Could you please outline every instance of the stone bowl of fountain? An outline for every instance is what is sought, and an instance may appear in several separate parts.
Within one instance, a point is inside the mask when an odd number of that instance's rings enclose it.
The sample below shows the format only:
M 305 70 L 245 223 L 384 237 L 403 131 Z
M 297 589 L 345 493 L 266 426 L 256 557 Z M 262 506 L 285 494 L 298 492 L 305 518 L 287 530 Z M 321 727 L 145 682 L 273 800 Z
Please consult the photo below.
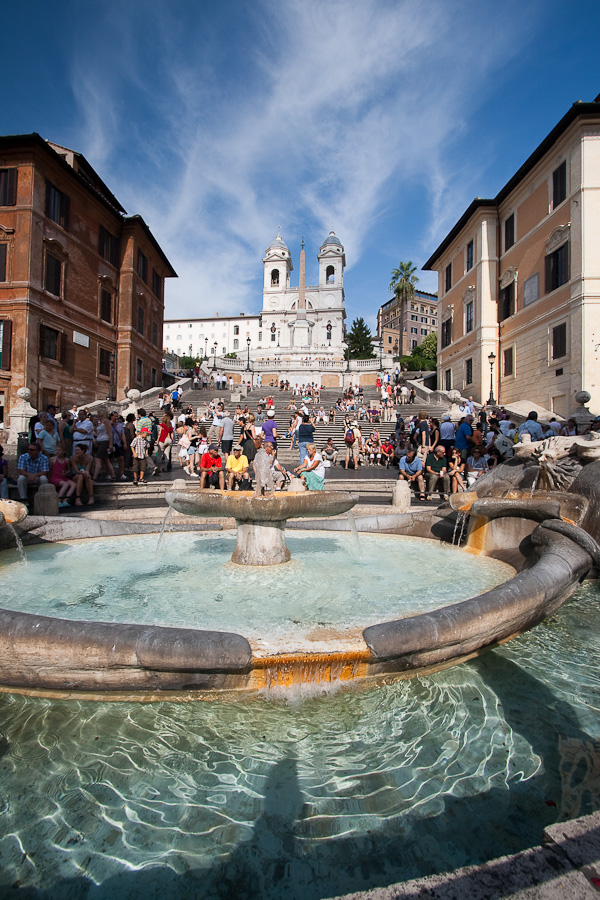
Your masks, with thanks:
M 240 565 L 257 566 L 268 566 L 279 565 L 290 560 L 290 553 L 285 543 L 285 527 L 287 520 L 297 518 L 331 517 L 350 511 L 359 500 L 358 494 L 337 491 L 295 492 L 270 492 L 264 495 L 251 491 L 234 491 L 187 489 L 167 491 L 165 497 L 170 507 L 185 515 L 227 518 L 234 518 L 237 528 L 237 544 L 231 561 Z

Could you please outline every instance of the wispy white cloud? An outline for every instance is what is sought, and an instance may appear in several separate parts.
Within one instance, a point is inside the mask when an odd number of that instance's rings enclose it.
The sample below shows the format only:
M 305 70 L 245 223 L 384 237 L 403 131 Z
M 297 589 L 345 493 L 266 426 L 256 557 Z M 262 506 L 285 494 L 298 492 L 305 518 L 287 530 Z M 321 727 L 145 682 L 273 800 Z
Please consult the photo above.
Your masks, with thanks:
M 146 6 L 146 30 L 154 38 L 152 55 L 143 55 L 133 39 L 136 7 L 122 7 L 118 42 L 106 67 L 112 74 L 103 79 L 87 56 L 77 59 L 77 92 L 85 117 L 85 138 L 91 163 L 102 162 L 114 175 L 108 180 L 128 208 L 145 216 L 179 273 L 179 284 L 169 286 L 168 316 L 258 311 L 262 276 L 260 259 L 279 224 L 290 243 L 304 232 L 314 248 L 333 225 L 344 242 L 349 266 L 359 264 L 368 234 L 380 217 L 394 207 L 409 222 L 411 209 L 402 209 L 406 185 L 420 182 L 431 209 L 427 241 L 440 238 L 456 208 L 456 165 L 449 150 L 475 105 L 484 102 L 491 77 L 519 46 L 513 30 L 505 29 L 501 11 L 488 2 L 479 14 L 459 15 L 463 4 L 431 0 L 426 3 L 391 0 L 290 0 L 284 4 L 265 0 L 254 5 L 249 19 L 246 4 L 229 4 L 243 18 L 208 19 L 195 3 L 176 7 L 184 17 L 177 19 L 160 4 Z M 468 191 L 476 174 L 472 168 L 461 173 L 461 192 Z

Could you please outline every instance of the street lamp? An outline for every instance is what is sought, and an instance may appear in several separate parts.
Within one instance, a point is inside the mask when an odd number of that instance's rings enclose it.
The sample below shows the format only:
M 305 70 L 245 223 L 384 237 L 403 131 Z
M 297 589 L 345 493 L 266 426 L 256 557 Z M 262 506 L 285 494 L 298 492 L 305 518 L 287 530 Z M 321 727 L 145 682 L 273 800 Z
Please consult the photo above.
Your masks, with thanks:
M 208 360 L 207 347 L 208 341 L 208 337 L 205 337 L 205 349 L 204 358 Z
M 218 345 L 216 341 L 213 346 L 213 351 L 214 357 L 212 370 L 213 372 L 217 370 L 216 363 L 216 353 Z
M 347 349 L 347 361 L 346 372 L 350 372 L 350 348 L 349 341 L 346 345 Z
M 249 335 L 246 340 L 247 346 L 247 362 L 246 371 L 250 373 L 250 353 L 251 339 Z
M 494 397 L 493 380 L 493 375 L 494 365 L 496 357 L 493 351 L 489 354 L 488 358 L 490 365 L 490 393 L 488 401 L 488 405 L 493 406 L 497 403 Z

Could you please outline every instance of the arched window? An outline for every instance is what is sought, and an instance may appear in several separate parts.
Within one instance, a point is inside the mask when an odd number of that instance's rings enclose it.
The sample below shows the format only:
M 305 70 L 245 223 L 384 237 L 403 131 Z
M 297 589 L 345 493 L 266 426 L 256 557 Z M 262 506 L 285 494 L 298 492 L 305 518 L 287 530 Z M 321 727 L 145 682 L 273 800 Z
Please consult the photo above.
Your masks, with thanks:
M 233 348 L 234 350 L 238 350 L 239 348 L 239 340 L 235 339 L 234 338 L 233 344 Z
M 235 325 L 233 331 L 234 335 L 239 335 L 239 326 L 237 325 Z
M 274 268 L 271 272 L 271 285 L 274 286 L 278 286 L 279 284 L 279 270 Z
M 334 282 L 335 270 L 333 265 L 331 265 L 327 267 L 326 272 L 326 282 L 328 283 L 332 283 Z

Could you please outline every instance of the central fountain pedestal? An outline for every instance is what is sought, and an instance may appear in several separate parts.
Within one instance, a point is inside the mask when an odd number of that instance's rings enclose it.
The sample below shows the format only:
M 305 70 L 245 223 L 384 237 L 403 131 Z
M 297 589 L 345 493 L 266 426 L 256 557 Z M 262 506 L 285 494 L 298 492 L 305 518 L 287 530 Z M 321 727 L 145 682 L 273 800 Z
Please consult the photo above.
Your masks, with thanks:
M 235 550 L 231 558 L 233 562 L 241 565 L 262 566 L 278 565 L 288 562 L 292 556 L 285 542 L 285 522 L 278 522 L 254 524 L 245 522 L 237 522 L 237 542 Z
M 350 511 L 358 501 L 358 495 L 340 491 L 293 492 L 277 493 L 259 496 L 250 491 L 240 491 L 236 492 L 193 488 L 166 492 L 166 500 L 170 507 L 185 515 L 215 517 L 231 517 L 235 519 L 237 528 L 237 543 L 231 562 L 248 566 L 273 566 L 288 562 L 291 555 L 285 543 L 285 523 L 290 518 L 333 516 Z

